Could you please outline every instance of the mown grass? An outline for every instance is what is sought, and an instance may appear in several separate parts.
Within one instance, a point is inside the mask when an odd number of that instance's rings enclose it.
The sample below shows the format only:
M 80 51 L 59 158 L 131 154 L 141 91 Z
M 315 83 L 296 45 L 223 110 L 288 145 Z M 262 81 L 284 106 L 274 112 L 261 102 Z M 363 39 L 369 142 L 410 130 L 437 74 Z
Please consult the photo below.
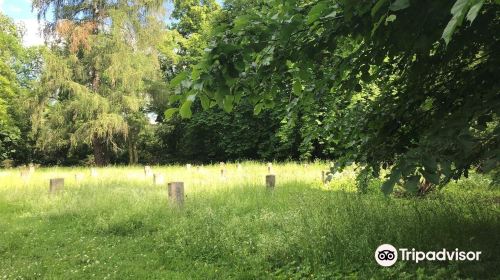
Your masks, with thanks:
M 185 207 L 179 208 L 168 203 L 165 186 L 154 186 L 151 178 L 144 178 L 142 168 L 109 168 L 99 170 L 100 178 L 91 178 L 88 169 L 51 168 L 36 171 L 29 180 L 22 180 L 17 170 L 0 171 L 0 278 L 11 279 L 237 279 L 276 279 L 389 278 L 406 279 L 499 278 L 500 255 L 498 189 L 491 189 L 486 178 L 478 176 L 451 184 L 442 191 L 423 198 L 386 198 L 372 186 L 373 191 L 366 195 L 356 195 L 352 171 L 337 176 L 332 184 L 325 187 L 320 182 L 320 170 L 327 167 L 321 164 L 308 165 L 284 164 L 272 167 L 277 175 L 277 186 L 273 192 L 266 191 L 264 186 L 265 164 L 245 163 L 241 172 L 233 164 L 227 167 L 227 178 L 220 178 L 219 166 L 208 166 L 201 169 L 180 167 L 153 167 L 155 173 L 164 173 L 168 181 L 184 181 L 186 185 Z M 384 242 L 398 247 L 415 248 L 422 251 L 458 248 L 462 250 L 482 251 L 480 262 L 397 262 L 391 269 L 377 266 L 373 256 L 375 249 Z M 66 177 L 65 192 L 55 195 L 48 195 L 48 178 Z M 87 176 L 80 184 L 76 182 L 73 174 L 82 172 Z

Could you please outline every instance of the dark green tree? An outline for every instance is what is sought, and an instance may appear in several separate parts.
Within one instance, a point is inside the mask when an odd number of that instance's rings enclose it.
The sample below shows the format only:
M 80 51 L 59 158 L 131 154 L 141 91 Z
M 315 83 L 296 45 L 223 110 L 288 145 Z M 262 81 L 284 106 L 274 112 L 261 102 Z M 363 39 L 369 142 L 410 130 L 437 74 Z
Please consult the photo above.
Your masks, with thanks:
M 447 1 L 428 1 L 390 0 L 364 1 L 332 0 L 308 1 L 289 0 L 285 1 L 270 1 L 229 21 L 221 21 L 214 29 L 214 34 L 208 52 L 189 74 L 179 74 L 177 84 L 180 116 L 191 117 L 191 105 L 198 99 L 207 108 L 215 104 L 229 112 L 241 100 L 248 100 L 258 113 L 263 109 L 276 109 L 284 95 L 292 96 L 287 104 L 292 119 L 305 109 L 311 133 L 321 134 L 332 145 L 332 156 L 337 162 L 337 169 L 355 162 L 378 177 L 382 168 L 390 171 L 382 189 L 389 194 L 397 183 L 412 191 L 424 191 L 430 185 L 443 185 L 450 180 L 466 176 L 471 168 L 479 165 L 484 172 L 498 167 L 500 157 L 499 94 L 498 55 L 500 25 L 498 1 L 467 0 Z

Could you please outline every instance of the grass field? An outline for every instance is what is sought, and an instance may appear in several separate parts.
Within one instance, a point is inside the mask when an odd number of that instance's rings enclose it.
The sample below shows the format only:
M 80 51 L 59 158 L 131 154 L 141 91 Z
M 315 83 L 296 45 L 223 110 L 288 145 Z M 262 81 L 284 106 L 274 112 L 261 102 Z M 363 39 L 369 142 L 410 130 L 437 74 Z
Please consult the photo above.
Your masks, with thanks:
M 385 198 L 374 184 L 369 194 L 360 195 L 355 192 L 353 172 L 346 172 L 335 177 L 331 185 L 323 186 L 321 182 L 321 170 L 327 166 L 319 163 L 304 166 L 297 164 L 281 164 L 273 166 L 277 181 L 275 191 L 266 191 L 264 180 L 267 169 L 266 165 L 248 162 L 239 171 L 235 165 L 227 165 L 226 178 L 221 178 L 219 166 L 192 167 L 189 171 L 185 166 L 153 167 L 154 173 L 164 174 L 167 181 L 185 181 L 186 197 L 184 207 L 169 205 L 165 186 L 153 185 L 153 178 L 145 178 L 142 167 L 115 167 L 98 170 L 99 177 L 91 177 L 89 168 L 54 168 L 40 169 L 24 180 L 17 169 L 0 171 L 0 279 L 270 279 L 321 279 L 344 278 L 405 279 L 500 278 L 500 251 L 499 190 L 488 186 L 488 179 L 478 175 L 449 185 L 443 191 L 432 194 L 425 198 Z M 423 251 L 441 249 L 483 251 L 479 262 L 398 262 L 390 268 L 380 267 L 374 260 L 374 250 L 383 243 L 389 243 L 397 247 L 413 248 Z M 49 178 L 65 177 L 65 192 L 49 196 Z M 83 172 L 84 179 L 79 183 L 74 176 Z

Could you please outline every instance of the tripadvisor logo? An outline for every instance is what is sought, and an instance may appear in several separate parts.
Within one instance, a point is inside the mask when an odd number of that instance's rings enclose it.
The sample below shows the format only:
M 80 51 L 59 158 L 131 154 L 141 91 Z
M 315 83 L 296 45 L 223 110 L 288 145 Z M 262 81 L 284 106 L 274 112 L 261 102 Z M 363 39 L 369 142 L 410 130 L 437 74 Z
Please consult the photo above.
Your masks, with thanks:
M 482 252 L 480 251 L 461 251 L 457 248 L 451 251 L 444 249 L 437 251 L 427 251 L 429 252 L 417 251 L 414 249 L 401 248 L 397 249 L 393 246 L 389 244 L 383 244 L 378 247 L 375 252 L 375 259 L 379 265 L 386 267 L 394 265 L 398 259 L 398 258 L 403 261 L 411 261 L 417 263 L 424 261 L 478 261 Z

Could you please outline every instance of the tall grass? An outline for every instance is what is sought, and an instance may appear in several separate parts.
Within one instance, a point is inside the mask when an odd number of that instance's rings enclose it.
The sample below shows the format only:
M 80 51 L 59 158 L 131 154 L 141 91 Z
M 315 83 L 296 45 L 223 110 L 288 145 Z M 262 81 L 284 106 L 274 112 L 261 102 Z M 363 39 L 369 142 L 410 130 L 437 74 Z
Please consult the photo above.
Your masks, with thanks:
M 498 204 L 495 200 L 499 190 L 488 188 L 482 176 L 452 184 L 443 191 L 424 198 L 403 199 L 387 198 L 375 190 L 366 195 L 358 195 L 355 191 L 353 170 L 338 175 L 328 187 L 321 184 L 321 170 L 327 167 L 319 163 L 305 167 L 294 163 L 274 165 L 273 170 L 277 177 L 277 187 L 271 192 L 266 190 L 263 179 L 268 170 L 264 164 L 245 162 L 241 171 L 234 165 L 227 165 L 226 178 L 220 178 L 220 166 L 192 167 L 189 171 L 185 166 L 153 167 L 154 172 L 165 174 L 167 181 L 185 181 L 186 197 L 184 208 L 172 207 L 168 201 L 165 186 L 154 186 L 151 178 L 145 178 L 141 167 L 114 167 L 99 170 L 99 177 L 92 178 L 88 169 L 53 168 L 38 170 L 27 180 L 22 179 L 17 170 L 0 171 L 0 278 L 13 279 L 86 279 L 91 278 L 112 279 L 228 279 L 281 279 L 382 278 L 421 279 L 433 277 L 437 279 L 466 278 L 494 278 L 499 276 L 500 229 Z M 382 243 L 421 250 L 456 249 L 482 251 L 480 262 L 398 262 L 392 268 L 383 268 L 377 265 L 373 257 L 375 249 Z M 65 192 L 55 195 L 48 195 L 48 179 L 54 177 L 65 177 Z M 75 173 L 85 173 L 84 181 L 78 183 L 74 177 Z

